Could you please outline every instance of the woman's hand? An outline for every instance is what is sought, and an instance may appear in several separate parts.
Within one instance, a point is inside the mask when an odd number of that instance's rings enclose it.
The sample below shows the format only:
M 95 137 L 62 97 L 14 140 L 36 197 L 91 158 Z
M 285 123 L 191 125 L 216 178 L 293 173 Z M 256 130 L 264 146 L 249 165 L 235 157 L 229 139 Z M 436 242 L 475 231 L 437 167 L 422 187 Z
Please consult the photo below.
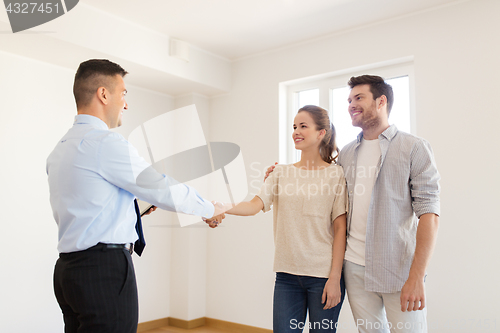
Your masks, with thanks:
M 275 164 L 269 167 L 266 172 L 264 179 L 264 182 L 268 177 L 271 172 L 272 173 L 275 167 L 278 163 L 279 162 L 275 162 Z
M 334 307 L 341 302 L 341 294 L 340 281 L 336 279 L 333 279 L 329 278 L 326 283 L 324 289 L 322 297 L 322 304 L 326 304 L 325 305 L 323 309 L 325 310 L 330 309 Z

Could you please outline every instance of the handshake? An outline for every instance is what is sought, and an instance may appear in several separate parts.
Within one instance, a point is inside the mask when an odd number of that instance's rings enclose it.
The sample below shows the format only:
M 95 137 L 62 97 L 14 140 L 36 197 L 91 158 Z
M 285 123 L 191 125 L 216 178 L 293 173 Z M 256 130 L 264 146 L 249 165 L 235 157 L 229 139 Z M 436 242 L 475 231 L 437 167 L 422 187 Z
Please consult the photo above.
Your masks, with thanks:
M 225 212 L 234 207 L 233 206 L 232 204 L 227 204 L 219 202 L 214 201 L 210 202 L 213 204 L 215 209 L 214 214 L 214 216 L 208 219 L 204 218 L 202 220 L 208 224 L 210 228 L 216 228 L 222 221 L 225 217 Z

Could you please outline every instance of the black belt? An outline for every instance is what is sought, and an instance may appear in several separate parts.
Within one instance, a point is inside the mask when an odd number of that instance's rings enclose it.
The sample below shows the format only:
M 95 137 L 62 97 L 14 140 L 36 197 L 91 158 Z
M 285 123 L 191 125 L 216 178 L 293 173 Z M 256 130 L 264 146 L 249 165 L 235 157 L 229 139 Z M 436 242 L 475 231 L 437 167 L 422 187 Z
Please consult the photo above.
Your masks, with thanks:
M 132 243 L 120 244 L 112 244 L 98 243 L 98 244 L 90 248 L 91 249 L 126 249 L 131 254 L 133 254 L 134 250 L 133 249 L 134 245 Z

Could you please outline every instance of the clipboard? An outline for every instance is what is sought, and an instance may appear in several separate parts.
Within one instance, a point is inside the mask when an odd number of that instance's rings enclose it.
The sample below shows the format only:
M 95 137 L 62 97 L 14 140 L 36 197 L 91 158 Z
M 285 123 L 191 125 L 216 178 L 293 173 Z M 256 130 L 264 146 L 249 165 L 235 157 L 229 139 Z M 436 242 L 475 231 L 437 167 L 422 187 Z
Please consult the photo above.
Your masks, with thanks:
M 141 217 L 151 209 L 151 208 L 155 206 L 144 201 L 138 200 L 137 200 L 139 207 L 139 209 Z

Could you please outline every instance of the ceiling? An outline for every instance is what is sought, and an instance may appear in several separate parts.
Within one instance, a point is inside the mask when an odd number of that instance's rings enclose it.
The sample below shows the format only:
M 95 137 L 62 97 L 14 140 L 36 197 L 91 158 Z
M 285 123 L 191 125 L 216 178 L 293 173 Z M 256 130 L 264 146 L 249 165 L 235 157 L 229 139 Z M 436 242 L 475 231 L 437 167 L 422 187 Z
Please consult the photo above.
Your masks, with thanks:
M 80 2 L 174 38 L 182 40 L 207 51 L 230 60 L 234 60 L 352 28 L 413 13 L 464 0 L 257 0 L 138 0 L 133 1 L 113 0 L 83 0 Z

